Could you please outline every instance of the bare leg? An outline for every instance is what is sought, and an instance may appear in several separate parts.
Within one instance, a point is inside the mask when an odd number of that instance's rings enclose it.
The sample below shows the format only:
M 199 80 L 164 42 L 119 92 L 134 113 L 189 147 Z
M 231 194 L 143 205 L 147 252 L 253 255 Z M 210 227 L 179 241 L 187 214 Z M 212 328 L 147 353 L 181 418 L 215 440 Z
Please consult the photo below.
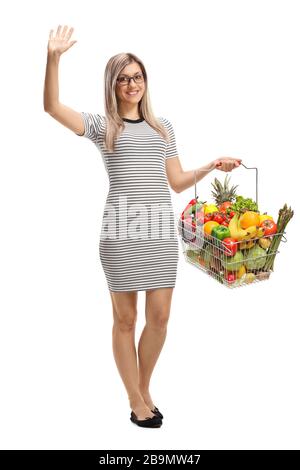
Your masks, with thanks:
M 150 379 L 166 338 L 167 330 L 167 325 L 170 313 L 173 288 L 162 288 L 146 291 L 146 324 L 141 335 L 138 346 L 139 368 L 139 389 L 146 403 L 152 411 L 155 405 L 152 400 L 149 389 Z
M 147 416 L 152 417 L 154 415 L 145 403 L 138 386 L 138 378 L 137 355 L 135 345 L 135 330 L 137 315 L 137 291 L 129 292 L 110 292 L 112 301 L 114 321 L 112 331 L 112 338 L 113 352 L 116 364 L 121 377 L 127 391 L 131 409 L 136 413 L 138 419 L 145 419 Z

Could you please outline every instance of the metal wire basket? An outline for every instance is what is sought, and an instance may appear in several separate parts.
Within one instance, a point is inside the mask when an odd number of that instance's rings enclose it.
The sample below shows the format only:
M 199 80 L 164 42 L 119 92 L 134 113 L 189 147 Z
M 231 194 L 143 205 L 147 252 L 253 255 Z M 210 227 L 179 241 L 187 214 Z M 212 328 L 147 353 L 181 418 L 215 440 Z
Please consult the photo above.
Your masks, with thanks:
M 286 242 L 285 233 L 277 233 L 268 236 L 264 235 L 248 237 L 235 242 L 228 246 L 218 239 L 204 232 L 202 224 L 198 225 L 197 222 L 191 223 L 181 216 L 177 225 L 185 260 L 208 274 L 227 287 L 232 288 L 243 286 L 259 281 L 268 279 L 273 271 L 272 266 L 276 255 L 280 252 L 271 249 L 271 240 L 275 237 L 280 237 L 281 241 Z M 194 220 L 197 221 L 197 213 L 202 207 L 204 203 L 198 201 L 196 182 L 196 172 L 194 172 L 195 176 L 195 199 Z M 263 250 L 263 255 L 253 257 L 253 247 L 259 245 Z M 258 169 L 247 167 L 241 163 L 246 169 L 256 169 L 256 202 L 258 205 Z

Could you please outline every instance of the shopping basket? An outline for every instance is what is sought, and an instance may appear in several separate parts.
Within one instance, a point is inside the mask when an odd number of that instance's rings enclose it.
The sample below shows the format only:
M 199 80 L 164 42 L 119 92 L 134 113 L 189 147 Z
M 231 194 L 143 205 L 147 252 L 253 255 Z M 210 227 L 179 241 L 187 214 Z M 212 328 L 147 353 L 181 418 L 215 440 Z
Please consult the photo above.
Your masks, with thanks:
M 268 236 L 264 235 L 254 236 L 236 241 L 228 245 L 214 236 L 208 234 L 203 230 L 204 223 L 203 218 L 205 202 L 200 201 L 197 195 L 196 176 L 196 172 L 194 172 L 195 182 L 195 198 L 191 201 L 192 211 L 190 211 L 192 219 L 186 219 L 183 211 L 178 221 L 178 233 L 181 240 L 183 252 L 186 261 L 190 263 L 206 273 L 227 287 L 232 288 L 247 285 L 254 282 L 268 279 L 273 271 L 272 265 L 275 257 L 279 251 L 272 249 L 272 241 L 274 237 L 280 237 L 279 243 L 286 242 L 285 231 Z M 253 257 L 254 252 L 253 247 L 258 246 L 263 247 L 262 239 L 267 240 L 263 242 L 269 247 L 264 249 L 259 248 L 262 256 L 257 256 Z M 246 169 L 252 169 L 256 170 L 256 204 L 258 204 L 258 169 L 255 167 L 248 167 L 241 163 Z

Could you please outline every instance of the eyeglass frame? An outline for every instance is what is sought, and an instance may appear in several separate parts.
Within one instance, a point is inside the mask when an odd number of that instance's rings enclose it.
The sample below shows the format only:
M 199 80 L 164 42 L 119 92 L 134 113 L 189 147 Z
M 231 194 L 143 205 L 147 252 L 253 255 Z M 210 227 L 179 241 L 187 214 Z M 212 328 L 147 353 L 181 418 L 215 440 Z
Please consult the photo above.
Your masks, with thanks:
M 140 83 L 144 82 L 145 80 L 145 78 L 143 72 L 138 72 L 133 75 L 134 76 L 129 76 L 125 74 L 120 75 L 123 76 L 129 79 L 126 84 L 120 84 L 118 80 L 119 78 L 119 77 L 116 79 L 119 86 L 123 86 L 127 85 L 127 87 L 130 83 L 131 79 L 133 79 L 136 84 L 137 82 L 135 80 L 135 76 L 139 74 L 141 74 L 143 78 L 143 79 Z

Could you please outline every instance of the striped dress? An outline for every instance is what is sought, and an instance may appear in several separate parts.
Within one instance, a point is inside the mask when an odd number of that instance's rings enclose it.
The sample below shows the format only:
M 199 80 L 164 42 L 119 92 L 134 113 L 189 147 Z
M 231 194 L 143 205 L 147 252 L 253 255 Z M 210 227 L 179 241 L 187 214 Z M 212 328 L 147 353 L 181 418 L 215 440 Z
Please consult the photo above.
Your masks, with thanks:
M 85 128 L 83 136 L 91 140 L 100 151 L 109 180 L 109 189 L 103 214 L 99 249 L 100 259 L 110 291 L 140 291 L 168 287 L 175 287 L 178 259 L 178 241 L 175 220 L 165 166 L 165 159 L 178 156 L 173 127 L 169 120 L 161 117 L 158 118 L 167 129 L 171 139 L 168 144 L 143 118 L 135 120 L 123 118 L 125 128 L 116 141 L 114 153 L 108 153 L 104 146 L 106 118 L 99 114 L 81 112 Z

